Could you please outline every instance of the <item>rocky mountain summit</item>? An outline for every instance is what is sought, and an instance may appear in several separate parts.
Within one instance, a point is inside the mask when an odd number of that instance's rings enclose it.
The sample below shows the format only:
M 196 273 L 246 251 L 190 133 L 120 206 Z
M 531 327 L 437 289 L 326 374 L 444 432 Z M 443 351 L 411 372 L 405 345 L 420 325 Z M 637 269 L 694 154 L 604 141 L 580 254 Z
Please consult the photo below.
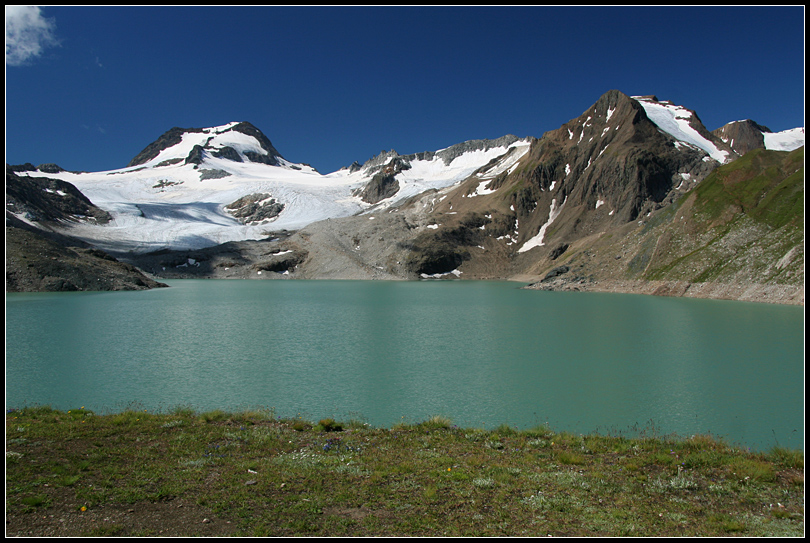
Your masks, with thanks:
M 734 150 L 737 154 L 741 156 L 755 149 L 765 148 L 764 133 L 773 133 L 770 129 L 755 122 L 749 119 L 740 121 L 731 122 L 711 132 Z

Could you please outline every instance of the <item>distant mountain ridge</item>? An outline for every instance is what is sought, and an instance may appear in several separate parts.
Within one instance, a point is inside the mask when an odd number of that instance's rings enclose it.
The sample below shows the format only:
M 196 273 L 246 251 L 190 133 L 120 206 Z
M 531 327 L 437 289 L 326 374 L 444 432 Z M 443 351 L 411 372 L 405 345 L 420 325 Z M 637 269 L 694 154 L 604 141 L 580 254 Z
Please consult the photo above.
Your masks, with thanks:
M 694 111 L 653 96 L 629 96 L 614 89 L 602 95 L 586 112 L 537 138 L 508 135 L 494 140 L 470 140 L 444 149 L 406 155 L 386 150 L 366 161 L 323 176 L 308 165 L 287 162 L 263 133 L 247 121 L 200 129 L 172 128 L 142 150 L 125 168 L 108 172 L 75 173 L 47 164 L 49 178 L 72 184 L 112 218 L 105 226 L 71 218 L 70 235 L 148 267 L 155 275 L 248 277 L 262 271 L 308 278 L 544 277 L 553 269 L 560 285 L 581 285 L 569 275 L 571 258 L 581 259 L 584 251 L 605 251 L 604 240 L 667 215 L 719 168 L 729 168 L 754 151 L 772 153 L 804 147 L 804 128 L 775 133 L 752 121 L 736 122 L 709 132 Z M 638 267 L 651 242 L 645 236 L 636 248 L 623 248 L 612 264 L 628 262 L 623 255 L 635 254 L 632 265 L 606 275 L 591 271 L 594 279 L 641 278 Z M 217 244 L 276 239 L 270 252 L 246 255 L 219 261 Z M 44 171 L 25 165 L 11 168 L 22 177 L 42 176 Z M 180 264 L 194 260 L 194 268 Z M 697 230 L 709 227 L 695 222 Z

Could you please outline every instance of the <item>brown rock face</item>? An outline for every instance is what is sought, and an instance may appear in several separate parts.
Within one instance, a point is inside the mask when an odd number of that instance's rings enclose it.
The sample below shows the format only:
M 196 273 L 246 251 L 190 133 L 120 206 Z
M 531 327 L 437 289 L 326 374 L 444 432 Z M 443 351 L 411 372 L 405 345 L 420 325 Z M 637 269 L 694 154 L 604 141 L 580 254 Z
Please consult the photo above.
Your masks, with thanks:
M 771 133 L 771 130 L 751 120 L 743 120 L 729 123 L 711 133 L 726 143 L 736 152 L 741 155 L 758 148 L 764 148 L 764 143 L 763 132 Z

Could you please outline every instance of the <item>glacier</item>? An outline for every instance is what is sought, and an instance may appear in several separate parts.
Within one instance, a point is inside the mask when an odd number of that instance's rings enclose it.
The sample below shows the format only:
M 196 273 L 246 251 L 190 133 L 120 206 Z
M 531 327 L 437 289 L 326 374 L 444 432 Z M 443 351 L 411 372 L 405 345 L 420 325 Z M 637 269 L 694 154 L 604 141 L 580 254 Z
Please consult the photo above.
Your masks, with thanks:
M 160 151 L 154 158 L 135 166 L 100 172 L 62 172 L 46 174 L 73 184 L 97 206 L 109 212 L 113 218 L 106 226 L 77 221 L 63 224 L 64 232 L 113 253 L 142 253 L 165 249 L 199 249 L 228 242 L 266 239 L 272 232 L 300 229 L 314 222 L 330 218 L 337 218 L 385 208 L 430 189 L 442 189 L 461 182 L 493 159 L 506 154 L 513 146 L 524 152 L 529 146 L 528 140 L 519 140 L 510 144 L 465 152 L 446 163 L 433 152 L 429 160 L 410 159 L 410 168 L 396 175 L 401 189 L 393 196 L 372 206 L 352 194 L 371 180 L 372 173 L 367 167 L 352 171 L 347 168 L 323 175 L 309 165 L 292 163 L 280 157 L 276 166 L 250 161 L 245 153 L 268 153 L 253 136 L 229 129 L 239 122 L 182 134 L 181 142 Z M 225 206 L 245 196 L 265 192 L 284 205 L 283 211 L 274 219 L 255 224 L 243 224 L 228 213 Z M 206 145 L 199 164 L 183 163 L 194 147 Z M 229 146 L 239 154 L 241 162 L 211 153 Z M 38 176 L 40 172 L 24 172 L 20 175 Z

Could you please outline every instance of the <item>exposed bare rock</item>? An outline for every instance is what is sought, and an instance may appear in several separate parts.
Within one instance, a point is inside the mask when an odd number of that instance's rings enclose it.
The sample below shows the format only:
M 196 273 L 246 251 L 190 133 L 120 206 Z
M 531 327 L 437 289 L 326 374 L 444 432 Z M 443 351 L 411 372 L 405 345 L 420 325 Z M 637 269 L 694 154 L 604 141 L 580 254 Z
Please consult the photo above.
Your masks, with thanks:
M 273 219 L 279 215 L 284 208 L 284 204 L 278 202 L 268 193 L 255 193 L 243 197 L 230 204 L 226 205 L 225 209 L 242 223 L 246 224 L 259 223 Z

